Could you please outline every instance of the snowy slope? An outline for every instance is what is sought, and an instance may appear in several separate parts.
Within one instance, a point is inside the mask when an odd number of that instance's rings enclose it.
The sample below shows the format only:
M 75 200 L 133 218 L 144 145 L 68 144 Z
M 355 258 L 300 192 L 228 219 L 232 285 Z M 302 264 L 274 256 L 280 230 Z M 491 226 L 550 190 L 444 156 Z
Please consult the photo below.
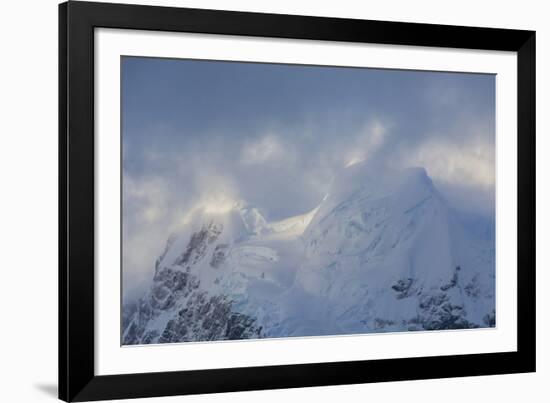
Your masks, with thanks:
M 198 211 L 186 230 L 168 240 L 166 249 L 157 260 L 152 286 L 144 297 L 123 309 L 123 340 L 125 344 L 136 344 L 269 337 L 303 336 L 391 331 L 445 329 L 494 326 L 494 234 L 491 223 L 450 209 L 422 168 L 381 172 L 361 163 L 349 167 L 336 177 L 328 194 L 317 208 L 306 214 L 276 222 L 268 223 L 256 208 L 239 204 L 226 211 L 218 213 Z

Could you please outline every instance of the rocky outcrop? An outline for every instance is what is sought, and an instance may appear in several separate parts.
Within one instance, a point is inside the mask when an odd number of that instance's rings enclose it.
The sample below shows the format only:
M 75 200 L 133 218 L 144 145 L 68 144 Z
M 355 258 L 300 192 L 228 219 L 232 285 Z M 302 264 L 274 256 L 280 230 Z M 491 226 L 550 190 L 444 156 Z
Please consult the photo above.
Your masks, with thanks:
M 216 241 L 216 240 L 223 230 L 223 225 L 211 222 L 207 227 L 203 228 L 199 231 L 192 234 L 191 238 L 185 251 L 182 255 L 177 258 L 174 264 L 181 266 L 187 266 L 195 264 L 204 257 L 207 246 Z
M 206 291 L 200 289 L 200 279 L 189 269 L 206 256 L 207 245 L 213 244 L 223 230 L 223 225 L 211 223 L 192 234 L 185 250 L 174 262 L 171 268 L 159 265 L 166 254 L 166 250 L 157 261 L 152 285 L 147 296 L 132 304 L 126 304 L 123 308 L 123 330 L 122 343 L 126 345 L 160 343 L 171 343 L 189 341 L 224 340 L 251 338 L 261 337 L 261 328 L 255 325 L 255 319 L 232 310 L 233 301 L 222 295 L 211 295 Z M 219 245 L 215 248 L 210 264 L 215 267 L 223 262 L 224 245 Z M 161 315 L 169 315 L 170 318 L 162 329 L 151 328 L 150 324 Z M 167 248 L 172 245 L 174 239 L 168 239 Z
M 191 341 L 232 340 L 238 339 L 255 338 L 260 336 L 261 328 L 254 326 L 255 320 L 245 315 L 232 311 L 232 302 L 223 296 L 210 296 L 205 292 L 198 292 L 188 299 L 185 307 L 179 310 L 168 323 L 158 340 L 159 343 L 169 343 Z

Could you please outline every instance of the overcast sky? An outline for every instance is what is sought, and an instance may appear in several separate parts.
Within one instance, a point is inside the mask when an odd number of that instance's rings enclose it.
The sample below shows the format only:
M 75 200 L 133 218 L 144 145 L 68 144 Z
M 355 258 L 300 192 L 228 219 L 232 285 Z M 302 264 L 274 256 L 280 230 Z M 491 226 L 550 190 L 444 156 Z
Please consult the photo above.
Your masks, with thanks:
M 494 215 L 495 149 L 495 77 L 491 75 L 226 62 L 217 62 L 130 57 L 122 60 L 123 221 L 123 261 L 125 290 L 132 290 L 151 278 L 155 261 L 170 233 L 176 231 L 186 215 L 197 205 L 225 203 L 242 200 L 259 208 L 269 221 L 309 211 L 322 200 L 333 177 L 348 164 L 366 159 L 393 166 L 423 166 L 443 194 L 454 207 L 490 216 Z

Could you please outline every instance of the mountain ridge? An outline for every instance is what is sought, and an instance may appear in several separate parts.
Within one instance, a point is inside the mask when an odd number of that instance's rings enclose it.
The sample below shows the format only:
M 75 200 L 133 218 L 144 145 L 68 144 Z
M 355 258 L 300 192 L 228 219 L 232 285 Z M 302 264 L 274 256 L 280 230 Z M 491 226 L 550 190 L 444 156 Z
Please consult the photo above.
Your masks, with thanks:
M 494 238 L 482 239 L 467 227 L 441 196 L 423 168 L 413 168 L 401 171 L 375 170 L 367 164 L 359 163 L 346 168 L 334 180 L 327 195 L 316 208 L 305 214 L 269 223 L 256 208 L 238 203 L 220 213 L 199 213 L 181 234 L 170 238 L 164 251 L 157 260 L 151 288 L 140 300 L 123 308 L 123 344 L 138 344 L 254 338 L 352 334 L 391 331 L 460 329 L 495 326 L 494 301 Z

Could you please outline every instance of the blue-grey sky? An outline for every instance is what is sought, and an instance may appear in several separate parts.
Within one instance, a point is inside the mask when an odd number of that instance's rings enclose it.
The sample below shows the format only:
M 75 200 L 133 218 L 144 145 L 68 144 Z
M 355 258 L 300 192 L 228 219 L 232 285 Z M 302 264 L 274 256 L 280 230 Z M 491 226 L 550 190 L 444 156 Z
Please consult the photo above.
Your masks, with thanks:
M 408 166 L 424 166 L 436 185 L 455 207 L 490 215 L 494 214 L 495 110 L 495 79 L 492 75 L 228 62 L 125 57 L 122 61 L 123 228 L 124 234 L 124 267 L 137 272 L 149 272 L 158 250 L 185 215 L 198 204 L 243 200 L 258 207 L 268 219 L 278 219 L 305 212 L 315 207 L 324 196 L 333 177 L 347 165 L 363 159 L 375 160 L 393 167 Z

